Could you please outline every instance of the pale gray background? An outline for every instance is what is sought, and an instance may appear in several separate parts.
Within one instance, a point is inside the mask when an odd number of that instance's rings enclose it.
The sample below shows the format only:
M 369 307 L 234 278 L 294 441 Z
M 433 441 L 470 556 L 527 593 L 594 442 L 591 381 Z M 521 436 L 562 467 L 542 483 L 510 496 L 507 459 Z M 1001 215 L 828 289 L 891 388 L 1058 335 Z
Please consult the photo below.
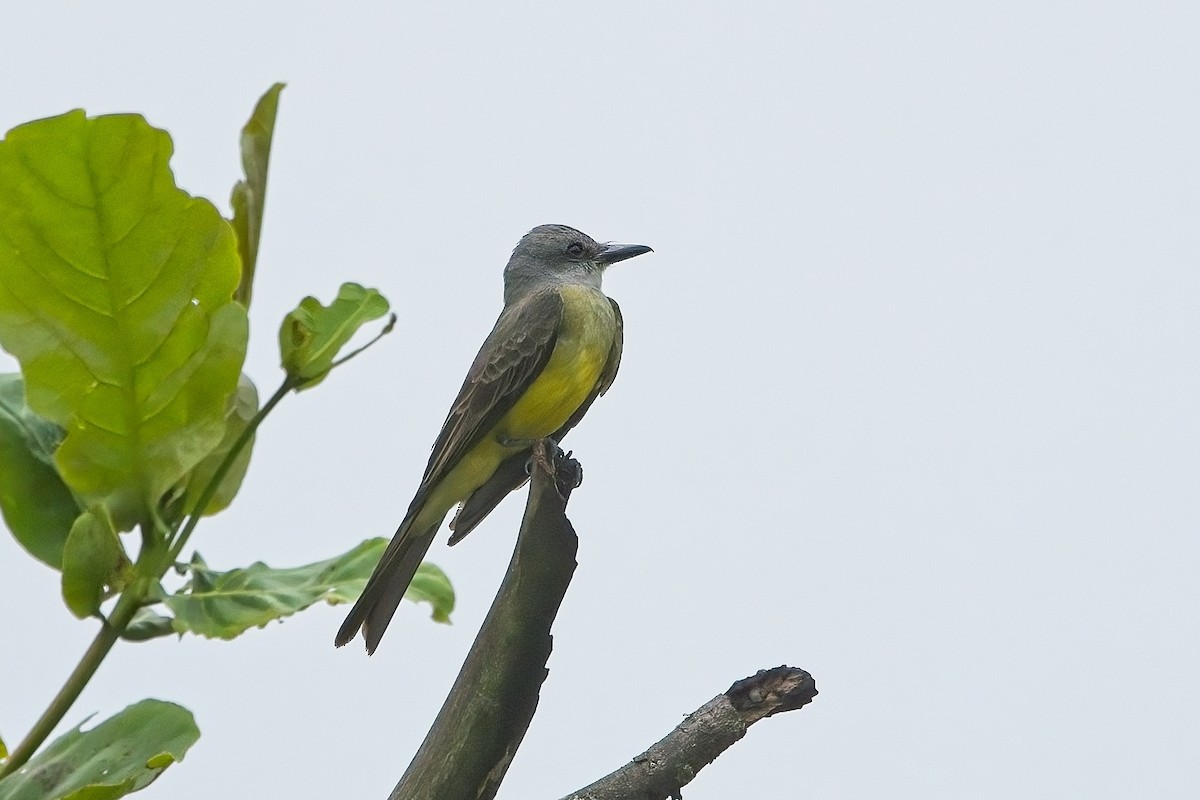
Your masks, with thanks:
M 449 402 L 500 305 L 500 270 L 518 236 L 538 222 L 567 222 L 603 239 L 651 243 L 658 252 L 614 268 L 605 285 L 624 307 L 628 343 L 619 381 L 569 441 L 588 473 L 569 510 L 581 537 L 580 566 L 560 616 L 542 706 L 501 794 L 509 798 L 556 797 L 622 764 L 735 679 L 784 662 L 812 670 L 822 693 L 809 709 L 762 723 L 685 791 L 687 798 L 1188 798 L 1200 796 L 1196 570 L 1200 566 L 1198 321 L 1200 7 L 1191 2 L 639 3 L 215 3 L 10 3 L 0 35 L 0 129 L 79 106 L 95 114 L 136 110 L 175 135 L 178 182 L 224 207 L 238 171 L 237 132 L 262 90 L 285 79 L 247 368 L 265 394 L 277 384 L 276 324 L 304 293 L 329 299 L 343 279 L 380 287 L 401 316 L 394 336 L 313 392 L 287 400 L 261 434 L 250 476 L 233 510 L 202 526 L 194 542 L 213 566 L 306 564 L 395 529 Z M 475 632 L 509 556 L 522 501 L 514 497 L 459 548 L 432 550 L 461 593 L 453 627 L 436 626 L 407 606 L 374 658 L 330 644 L 345 609 L 322 607 L 228 643 L 170 639 L 118 648 L 67 719 L 110 714 L 147 695 L 179 701 L 195 712 L 204 737 L 145 798 L 385 797 L 423 735 Z M 0 536 L 0 729 L 11 745 L 27 729 L 95 631 L 62 608 L 55 576 Z

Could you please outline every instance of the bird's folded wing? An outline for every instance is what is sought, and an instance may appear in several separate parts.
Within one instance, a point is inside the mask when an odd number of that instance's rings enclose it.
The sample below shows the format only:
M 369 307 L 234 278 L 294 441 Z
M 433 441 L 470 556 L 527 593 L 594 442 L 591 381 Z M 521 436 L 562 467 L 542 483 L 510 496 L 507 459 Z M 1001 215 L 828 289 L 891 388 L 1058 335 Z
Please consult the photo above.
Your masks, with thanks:
M 413 506 L 418 508 L 425 497 L 495 425 L 516 403 L 545 367 L 554 349 L 562 316 L 562 299 L 557 291 L 551 290 L 536 293 L 504 309 L 481 348 L 439 433 Z

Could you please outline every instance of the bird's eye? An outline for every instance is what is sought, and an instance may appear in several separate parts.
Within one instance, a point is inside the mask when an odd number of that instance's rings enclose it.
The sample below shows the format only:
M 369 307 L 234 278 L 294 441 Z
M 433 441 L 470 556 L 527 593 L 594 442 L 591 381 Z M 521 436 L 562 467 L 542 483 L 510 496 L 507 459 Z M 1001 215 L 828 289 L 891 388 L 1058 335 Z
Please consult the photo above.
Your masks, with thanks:
M 582 255 L 584 248 L 581 242 L 574 242 L 568 246 L 567 251 L 568 254 L 573 257 L 578 257 Z

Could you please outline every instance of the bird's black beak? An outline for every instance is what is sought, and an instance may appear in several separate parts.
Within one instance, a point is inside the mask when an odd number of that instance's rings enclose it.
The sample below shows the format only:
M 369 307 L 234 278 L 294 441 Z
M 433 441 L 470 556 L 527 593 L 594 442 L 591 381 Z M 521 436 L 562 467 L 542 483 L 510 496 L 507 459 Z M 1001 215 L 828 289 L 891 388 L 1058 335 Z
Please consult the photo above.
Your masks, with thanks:
M 609 265 L 653 251 L 650 247 L 643 245 L 631 244 L 605 243 L 595 258 L 596 262 L 605 265 Z

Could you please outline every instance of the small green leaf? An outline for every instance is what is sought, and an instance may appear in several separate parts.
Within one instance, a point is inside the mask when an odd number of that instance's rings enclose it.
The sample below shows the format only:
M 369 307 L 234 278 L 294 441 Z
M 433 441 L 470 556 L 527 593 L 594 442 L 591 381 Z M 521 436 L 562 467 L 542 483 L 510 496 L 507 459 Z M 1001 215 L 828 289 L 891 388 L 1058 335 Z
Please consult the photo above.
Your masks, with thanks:
M 6 746 L 2 738 L 0 738 L 0 762 L 8 757 L 8 751 Z
M 0 143 L 0 344 L 21 362 L 27 404 L 36 414 L 66 431 L 54 457 L 60 474 L 86 507 L 108 505 L 120 531 L 151 518 L 159 500 L 219 443 L 225 431 L 226 402 L 236 388 L 247 341 L 246 309 L 231 299 L 241 276 L 233 228 L 208 201 L 194 198 L 176 186 L 168 164 L 173 149 L 170 137 L 135 114 L 90 118 L 76 111 L 16 127 Z
M 147 699 L 131 706 L 87 732 L 80 726 L 59 737 L 39 752 L 22 768 L 0 781 L 0 800 L 114 800 L 150 785 L 170 763 L 180 761 L 200 736 L 192 714 L 181 706 L 158 700 Z
M 18 542 L 36 558 L 55 569 L 61 569 L 63 549 L 72 524 L 81 511 L 74 497 L 59 475 L 53 461 L 53 453 L 62 437 L 62 430 L 38 417 L 24 404 L 24 387 L 20 374 L 2 374 L 0 378 L 0 512 Z
M 443 570 L 430 562 L 422 562 L 405 594 L 405 598 L 414 602 L 428 602 L 431 607 L 431 617 L 436 622 L 448 624 L 455 604 L 455 595 L 448 577 Z
M 184 511 L 191 513 L 222 462 L 258 411 L 259 399 L 256 387 L 249 377 L 244 374 L 240 378 L 237 390 L 231 401 L 231 407 L 226 419 L 226 430 L 220 444 L 202 461 L 195 467 L 187 478 L 187 487 Z M 252 436 L 236 457 L 203 514 L 210 515 L 218 513 L 230 505 L 240 487 L 248 468 L 254 441 Z
M 190 564 L 191 581 L 184 590 L 164 600 L 175 615 L 175 629 L 180 632 L 190 632 L 211 638 L 231 639 L 253 627 L 262 627 L 270 621 L 283 618 L 323 600 L 334 604 L 351 601 L 358 596 L 386 547 L 387 540 L 380 538 L 366 541 L 342 556 L 297 568 L 273 569 L 260 562 L 245 568 L 222 573 L 209 569 L 197 554 Z M 454 603 L 453 591 L 444 573 L 432 564 L 422 564 L 406 596 L 411 600 L 431 602 L 434 620 L 447 622 Z
M 327 308 L 313 297 L 305 297 L 296 309 L 285 317 L 280 330 L 280 344 L 283 367 L 290 377 L 304 381 L 300 388 L 308 388 L 322 381 L 332 367 L 339 352 L 364 323 L 384 316 L 389 310 L 389 303 L 377 290 L 365 288 L 355 283 L 346 283 L 341 286 L 336 300 Z
M 238 182 L 233 189 L 231 200 L 233 215 L 232 223 L 237 235 L 238 249 L 242 262 L 242 274 L 235 298 L 245 306 L 249 306 L 251 297 L 265 204 L 269 159 L 280 93 L 286 84 L 276 82 L 259 100 L 250 118 L 242 130 L 240 143 L 243 171 L 246 178 Z
M 111 592 L 121 588 L 131 566 L 107 511 L 102 508 L 82 513 L 72 526 L 64 547 L 62 563 L 62 593 L 67 606 L 80 619 L 97 614 L 101 602 Z
M 134 642 L 147 641 L 152 639 L 175 634 L 172 617 L 163 615 L 147 607 L 138 610 L 130 623 L 122 633 L 120 638 Z

